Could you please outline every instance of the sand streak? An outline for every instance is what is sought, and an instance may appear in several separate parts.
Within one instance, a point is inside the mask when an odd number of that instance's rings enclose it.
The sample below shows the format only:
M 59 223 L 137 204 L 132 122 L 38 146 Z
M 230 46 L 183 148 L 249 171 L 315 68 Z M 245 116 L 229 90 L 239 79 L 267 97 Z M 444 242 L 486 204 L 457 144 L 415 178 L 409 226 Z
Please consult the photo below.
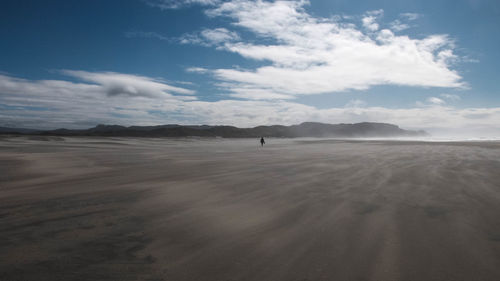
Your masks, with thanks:
M 261 148 L 257 140 L 229 140 L 98 138 L 2 137 L 0 141 L 0 280 L 270 280 L 500 280 L 500 143 L 443 143 L 372 141 L 267 140 L 267 145 Z

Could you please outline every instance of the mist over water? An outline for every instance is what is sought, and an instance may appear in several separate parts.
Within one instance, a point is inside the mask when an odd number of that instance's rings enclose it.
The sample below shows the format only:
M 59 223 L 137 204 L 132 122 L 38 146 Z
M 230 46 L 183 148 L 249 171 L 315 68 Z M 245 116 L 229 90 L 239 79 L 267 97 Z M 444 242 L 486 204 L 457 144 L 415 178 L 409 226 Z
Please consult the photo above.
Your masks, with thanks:
M 434 142 L 467 142 L 472 141 L 470 142 L 479 141 L 500 141 L 500 136 L 481 136 L 461 135 L 463 136 L 455 135 L 429 135 L 431 136 L 415 137 L 384 137 L 362 138 L 342 138 L 340 139 L 336 138 L 336 140 L 357 140 L 376 141 L 380 140 L 385 141 L 411 141 Z
M 435 142 L 456 142 L 479 141 L 500 141 L 500 136 L 496 137 L 492 136 L 493 137 L 483 137 L 463 136 L 430 136 L 426 137 L 405 137 L 383 138 L 363 138 L 363 140 L 386 140 L 391 141 L 389 140 L 398 141 L 414 141 Z
M 333 137 L 329 138 L 296 138 L 305 141 L 318 141 L 327 139 L 330 140 L 347 140 L 351 141 L 355 140 L 362 141 L 411 141 L 434 142 L 465 142 L 488 141 L 500 141 L 500 133 L 496 134 L 485 134 L 481 135 L 467 134 L 444 134 L 446 133 L 438 134 L 431 134 L 428 136 L 412 136 L 390 137 L 362 137 L 344 138 L 346 137 L 338 138 Z
M 500 128 L 490 127 L 481 127 L 477 128 L 405 128 L 403 129 L 418 130 L 422 130 L 428 133 L 428 136 L 421 136 L 379 137 L 353 138 L 360 140 L 383 140 L 406 141 L 415 141 L 438 142 L 451 142 L 474 141 L 500 141 Z
M 430 136 L 422 138 L 422 140 L 433 141 L 496 141 L 500 140 L 500 129 L 493 127 L 478 127 L 476 128 L 434 128 L 426 129 Z

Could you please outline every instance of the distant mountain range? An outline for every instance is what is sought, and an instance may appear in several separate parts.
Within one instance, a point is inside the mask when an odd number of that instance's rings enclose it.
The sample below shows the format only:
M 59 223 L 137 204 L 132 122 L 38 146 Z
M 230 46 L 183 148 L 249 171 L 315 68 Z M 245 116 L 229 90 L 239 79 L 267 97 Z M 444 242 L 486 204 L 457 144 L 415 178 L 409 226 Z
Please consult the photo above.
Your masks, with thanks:
M 27 134 L 40 132 L 40 130 L 31 129 L 19 128 L 1 127 L 0 128 L 0 134 Z
M 402 129 L 395 125 L 383 123 L 375 123 L 367 122 L 351 124 L 330 124 L 311 122 L 306 122 L 298 125 L 286 126 L 281 125 L 263 126 L 259 126 L 252 128 L 240 128 L 232 126 L 182 125 L 137 126 L 99 125 L 93 128 L 80 130 L 65 129 L 49 130 L 38 130 L 0 127 L 0 134 L 50 135 L 57 136 L 117 136 L 140 137 L 187 137 L 191 136 L 204 137 L 242 138 L 265 137 L 284 137 L 288 138 L 303 137 L 335 137 L 348 138 L 371 137 L 403 137 L 426 136 L 429 134 L 422 130 L 416 131 Z

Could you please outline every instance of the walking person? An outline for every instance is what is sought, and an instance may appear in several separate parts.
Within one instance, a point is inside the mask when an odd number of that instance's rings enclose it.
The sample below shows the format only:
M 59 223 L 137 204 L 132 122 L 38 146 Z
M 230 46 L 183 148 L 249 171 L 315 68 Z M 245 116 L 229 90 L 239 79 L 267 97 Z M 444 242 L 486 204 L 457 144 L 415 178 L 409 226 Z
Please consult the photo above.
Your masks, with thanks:
M 262 148 L 265 143 L 265 141 L 263 137 L 261 137 L 260 141 Z

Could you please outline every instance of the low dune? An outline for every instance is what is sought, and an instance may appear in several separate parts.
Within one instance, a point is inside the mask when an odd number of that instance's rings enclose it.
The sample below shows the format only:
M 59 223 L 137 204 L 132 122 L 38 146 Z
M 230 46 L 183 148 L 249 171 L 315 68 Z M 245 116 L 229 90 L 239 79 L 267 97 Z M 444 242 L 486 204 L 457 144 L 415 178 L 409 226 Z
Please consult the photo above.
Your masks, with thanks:
M 44 137 L 36 138 L 3 136 L 0 140 L 0 280 L 209 280 L 218 281 L 241 280 L 269 281 L 290 280 L 468 280 L 500 280 L 500 142 L 433 143 L 429 142 L 267 139 L 263 148 L 256 139 L 201 139 Z

